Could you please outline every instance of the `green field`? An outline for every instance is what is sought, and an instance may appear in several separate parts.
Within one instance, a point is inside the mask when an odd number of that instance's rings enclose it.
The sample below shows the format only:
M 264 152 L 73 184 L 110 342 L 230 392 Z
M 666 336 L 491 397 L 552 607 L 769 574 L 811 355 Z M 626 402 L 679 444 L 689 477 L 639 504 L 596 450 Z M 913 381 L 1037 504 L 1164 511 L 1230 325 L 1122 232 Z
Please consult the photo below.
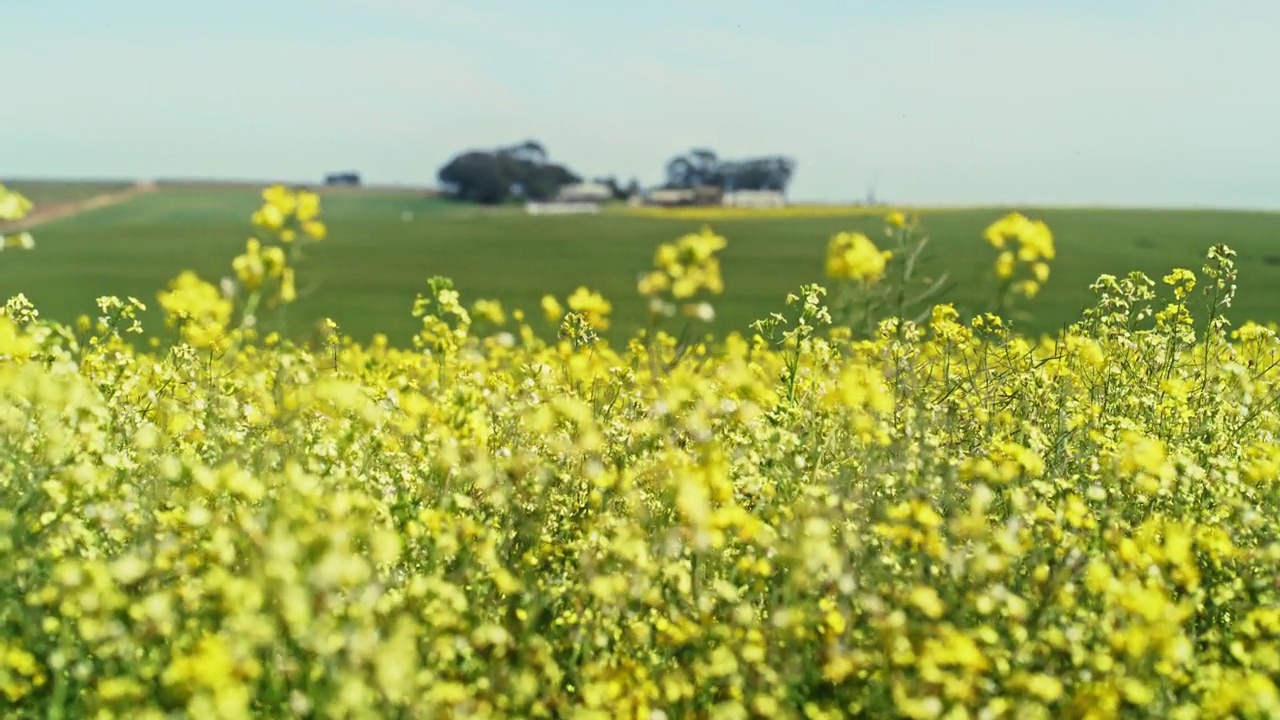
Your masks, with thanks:
M 132 186 L 132 181 L 68 181 L 46 180 L 2 180 L 5 186 L 24 195 L 38 207 L 46 205 L 79 202 L 100 195 L 122 191 Z
M 615 305 L 613 338 L 641 326 L 647 309 L 634 290 L 636 274 L 650 266 L 656 245 L 700 226 L 699 222 L 619 216 L 530 217 L 514 211 L 485 211 L 409 193 L 327 194 L 324 209 L 331 237 L 313 249 L 299 271 L 300 292 L 316 287 L 292 309 L 294 329 L 322 316 L 334 317 L 348 334 L 363 340 L 380 331 L 403 343 L 416 328 L 409 309 L 431 275 L 452 276 L 467 302 L 486 296 L 536 314 L 544 292 L 565 296 L 581 284 L 602 291 Z M 42 225 L 34 230 L 38 246 L 33 252 L 7 252 L 0 256 L 0 298 L 23 291 L 46 317 L 67 321 L 96 310 L 93 299 L 103 294 L 133 295 L 154 306 L 157 292 L 182 269 L 190 267 L 212 282 L 229 273 L 229 260 L 242 250 L 259 197 L 249 189 L 169 188 L 117 205 Z M 1091 301 L 1087 285 L 1101 273 L 1123 274 L 1137 268 L 1157 279 L 1176 265 L 1199 270 L 1209 244 L 1225 242 L 1239 251 L 1240 291 L 1233 318 L 1280 321 L 1280 214 L 1243 212 L 1032 209 L 1025 212 L 1045 220 L 1057 235 L 1058 255 L 1049 284 L 1028 307 L 1035 315 L 1021 326 L 1031 332 L 1053 331 Z M 877 238 L 881 221 L 870 217 L 723 221 L 713 226 L 730 241 L 722 259 L 727 291 L 717 304 L 716 331 L 746 329 L 751 321 L 780 308 L 786 294 L 805 282 L 820 281 L 826 241 L 837 230 L 862 230 Z M 927 212 L 922 216 L 934 240 L 930 273 L 949 267 L 959 284 L 948 296 L 962 311 L 982 309 L 990 294 L 988 274 L 995 252 L 981 240 L 982 228 L 1005 212 L 1003 208 Z M 74 191 L 50 183 L 45 198 Z M 404 211 L 415 213 L 411 223 L 401 220 Z

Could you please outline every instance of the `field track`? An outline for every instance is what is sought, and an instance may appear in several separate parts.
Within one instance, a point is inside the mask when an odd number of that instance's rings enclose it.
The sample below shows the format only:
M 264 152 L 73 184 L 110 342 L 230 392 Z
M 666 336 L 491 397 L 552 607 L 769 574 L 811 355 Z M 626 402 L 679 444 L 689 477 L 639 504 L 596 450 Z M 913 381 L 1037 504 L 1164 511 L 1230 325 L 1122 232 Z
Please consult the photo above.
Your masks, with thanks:
M 147 182 L 139 182 L 124 190 L 97 195 L 83 200 L 48 204 L 38 206 L 28 215 L 20 220 L 9 223 L 0 223 L 0 232 L 17 232 L 31 229 L 46 222 L 65 218 L 123 202 L 144 193 L 153 192 L 156 188 L 156 184 Z

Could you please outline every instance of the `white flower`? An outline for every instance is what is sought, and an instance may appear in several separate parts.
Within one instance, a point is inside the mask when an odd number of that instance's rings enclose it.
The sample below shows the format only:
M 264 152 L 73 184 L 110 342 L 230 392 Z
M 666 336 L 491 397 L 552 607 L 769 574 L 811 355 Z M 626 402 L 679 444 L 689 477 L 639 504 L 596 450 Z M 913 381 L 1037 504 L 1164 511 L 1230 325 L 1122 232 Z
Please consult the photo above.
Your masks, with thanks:
M 701 303 L 695 308 L 694 313 L 695 317 L 704 322 L 711 322 L 715 317 L 715 312 L 713 307 L 710 303 L 705 302 Z

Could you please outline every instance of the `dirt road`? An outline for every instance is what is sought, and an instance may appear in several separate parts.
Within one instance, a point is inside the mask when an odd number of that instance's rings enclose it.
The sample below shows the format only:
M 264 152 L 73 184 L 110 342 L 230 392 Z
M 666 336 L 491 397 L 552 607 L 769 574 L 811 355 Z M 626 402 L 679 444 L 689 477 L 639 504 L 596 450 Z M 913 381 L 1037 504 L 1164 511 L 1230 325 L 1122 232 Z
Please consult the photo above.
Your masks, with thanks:
M 126 201 L 138 195 L 154 191 L 156 187 L 155 183 L 141 182 L 125 190 L 95 196 L 82 201 L 46 204 L 37 207 L 27 216 L 19 220 L 7 223 L 0 223 L 0 233 L 9 233 L 29 230 L 43 223 L 72 216 Z

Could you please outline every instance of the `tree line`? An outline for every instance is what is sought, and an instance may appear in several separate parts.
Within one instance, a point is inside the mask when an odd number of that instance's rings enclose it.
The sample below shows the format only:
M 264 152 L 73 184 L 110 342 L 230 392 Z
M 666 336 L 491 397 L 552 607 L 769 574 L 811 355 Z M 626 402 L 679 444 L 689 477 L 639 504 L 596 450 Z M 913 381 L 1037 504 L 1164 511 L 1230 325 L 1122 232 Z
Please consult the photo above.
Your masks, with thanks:
M 456 155 L 438 171 L 440 190 L 447 196 L 462 201 L 491 205 L 516 200 L 546 201 L 554 198 L 564 186 L 583 182 L 583 177 L 561 164 L 552 161 L 545 147 L 534 139 L 513 145 L 489 150 L 469 150 Z M 765 190 L 785 192 L 794 174 L 796 165 L 793 159 L 781 155 L 733 160 L 721 158 L 710 148 L 697 148 L 672 158 L 666 163 L 663 189 L 689 189 L 712 186 L 728 191 L 743 190 Z M 641 192 L 640 182 L 634 177 L 624 185 L 614 176 L 594 179 L 608 188 L 615 199 L 624 199 Z

